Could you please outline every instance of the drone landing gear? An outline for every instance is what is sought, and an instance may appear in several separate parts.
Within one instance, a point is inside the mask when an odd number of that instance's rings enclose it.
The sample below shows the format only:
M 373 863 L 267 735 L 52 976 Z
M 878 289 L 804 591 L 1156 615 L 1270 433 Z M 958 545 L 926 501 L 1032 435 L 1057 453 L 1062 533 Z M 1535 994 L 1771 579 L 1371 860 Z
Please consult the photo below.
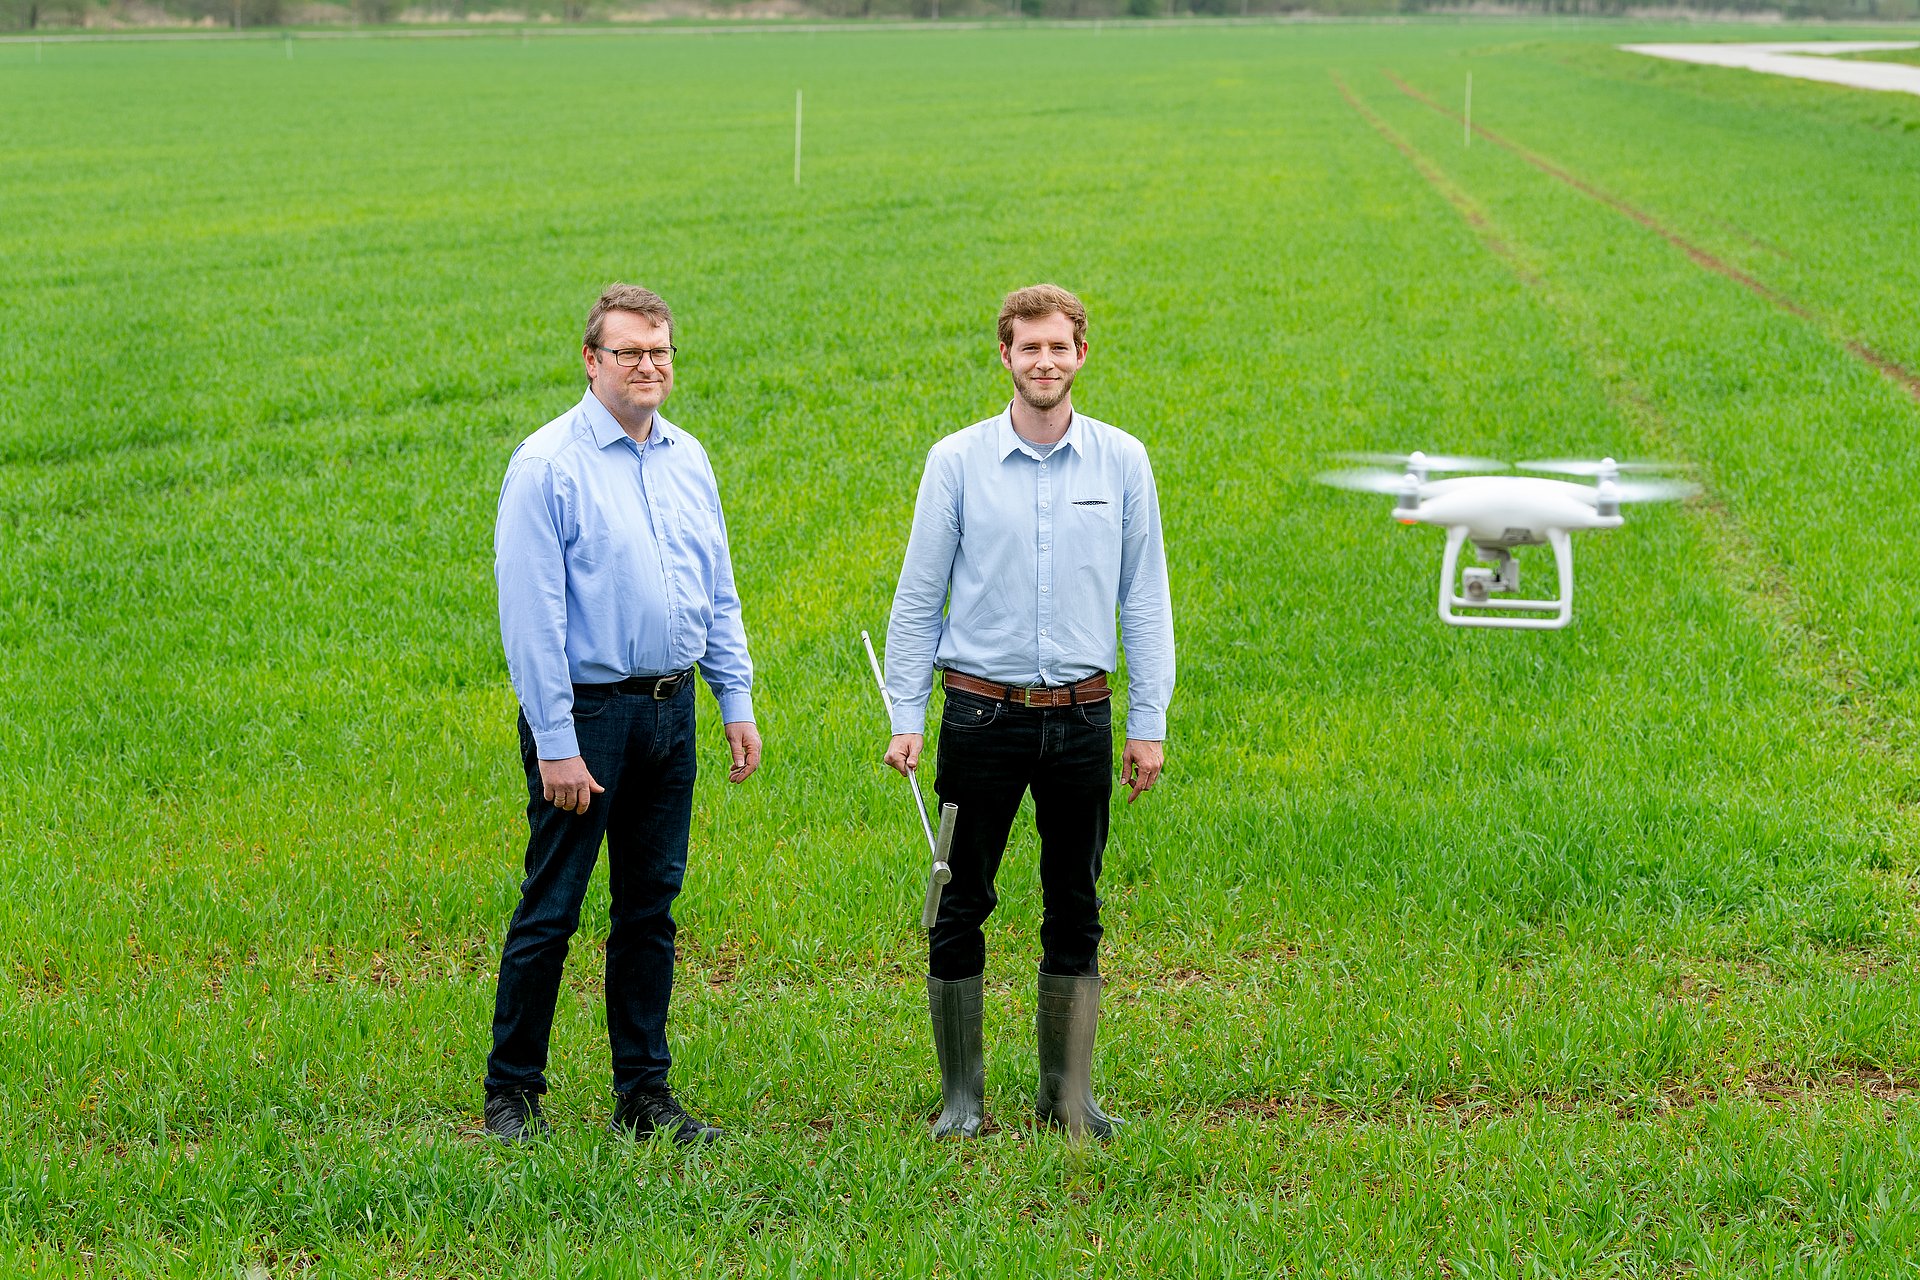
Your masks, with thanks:
M 1572 573 L 1571 538 L 1564 529 L 1547 529 L 1547 537 L 1556 557 L 1560 593 L 1557 600 L 1491 599 L 1494 593 L 1512 592 L 1518 589 L 1518 569 L 1509 548 L 1494 549 L 1495 569 L 1468 568 L 1463 575 L 1465 595 L 1454 594 L 1460 553 L 1470 533 L 1467 526 L 1453 526 L 1448 531 L 1439 592 L 1439 614 L 1443 621 L 1453 626 L 1522 629 L 1560 629 L 1572 620 Z M 1549 612 L 1551 617 L 1511 616 L 1513 611 Z M 1462 614 L 1454 611 L 1463 608 L 1504 612 Z M 1476 546 L 1476 553 L 1487 556 Z

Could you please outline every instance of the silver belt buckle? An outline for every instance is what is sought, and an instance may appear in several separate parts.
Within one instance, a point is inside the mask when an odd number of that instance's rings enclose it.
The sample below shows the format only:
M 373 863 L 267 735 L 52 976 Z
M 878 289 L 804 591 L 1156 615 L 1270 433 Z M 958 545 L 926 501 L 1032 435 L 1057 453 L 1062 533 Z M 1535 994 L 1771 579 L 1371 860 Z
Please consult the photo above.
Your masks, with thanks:
M 652 694 L 654 701 L 663 701 L 670 700 L 676 694 L 681 682 L 685 679 L 685 672 L 656 680 Z

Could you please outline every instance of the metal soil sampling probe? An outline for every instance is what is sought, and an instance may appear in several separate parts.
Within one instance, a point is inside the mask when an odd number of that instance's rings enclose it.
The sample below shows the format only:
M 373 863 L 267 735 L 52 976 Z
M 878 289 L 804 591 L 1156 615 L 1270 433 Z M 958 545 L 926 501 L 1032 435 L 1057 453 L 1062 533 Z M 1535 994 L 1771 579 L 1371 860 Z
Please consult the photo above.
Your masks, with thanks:
M 942 804 L 937 834 L 929 819 L 915 771 L 907 774 L 915 804 L 930 850 L 932 861 L 922 910 L 921 927 L 929 931 L 936 920 L 943 887 L 953 876 L 946 856 L 952 842 L 958 807 L 951 803 Z M 867 631 L 861 630 L 861 637 L 891 727 L 892 709 L 881 668 Z

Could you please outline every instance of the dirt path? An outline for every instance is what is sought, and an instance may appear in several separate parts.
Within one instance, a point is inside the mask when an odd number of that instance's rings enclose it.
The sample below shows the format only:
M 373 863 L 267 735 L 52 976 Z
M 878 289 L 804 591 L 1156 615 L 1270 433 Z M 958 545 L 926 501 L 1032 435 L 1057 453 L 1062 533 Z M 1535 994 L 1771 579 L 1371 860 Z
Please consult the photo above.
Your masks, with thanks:
M 1698 44 L 1648 44 L 1619 46 L 1622 50 L 1669 60 L 1736 68 L 1873 90 L 1920 94 L 1920 65 L 1844 60 L 1819 55 L 1876 52 L 1920 47 L 1920 41 L 1894 42 L 1872 41 L 1826 41 L 1814 42 Z

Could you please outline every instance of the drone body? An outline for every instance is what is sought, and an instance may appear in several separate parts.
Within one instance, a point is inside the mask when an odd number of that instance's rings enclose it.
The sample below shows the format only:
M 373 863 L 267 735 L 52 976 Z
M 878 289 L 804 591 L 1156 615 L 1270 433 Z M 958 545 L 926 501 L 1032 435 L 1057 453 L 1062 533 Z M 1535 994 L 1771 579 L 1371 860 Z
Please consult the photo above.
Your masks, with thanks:
M 1475 547 L 1505 547 L 1545 544 L 1548 530 L 1612 529 L 1623 523 L 1616 497 L 1611 514 L 1601 514 L 1598 487 L 1561 481 L 1512 476 L 1481 476 L 1430 482 L 1420 491 L 1418 504 L 1407 514 L 1395 513 L 1405 523 L 1425 523 L 1447 528 L 1464 524 Z
M 1559 629 L 1572 621 L 1572 531 L 1619 528 L 1621 502 L 1672 499 L 1698 492 L 1696 486 L 1670 481 L 1620 482 L 1620 472 L 1652 470 L 1666 464 L 1621 464 L 1608 457 L 1597 462 L 1558 460 L 1518 464 L 1524 468 L 1595 476 L 1597 484 L 1508 475 L 1483 475 L 1428 481 L 1431 471 L 1489 470 L 1505 468 L 1505 463 L 1482 459 L 1432 457 L 1418 452 L 1408 455 L 1348 455 L 1352 460 L 1404 464 L 1405 474 L 1371 470 L 1322 474 L 1322 481 L 1339 487 L 1395 495 L 1394 517 L 1404 524 L 1431 524 L 1448 530 L 1437 605 L 1442 620 L 1453 626 L 1519 629 Z M 1519 599 L 1514 547 L 1547 544 L 1554 551 L 1560 587 L 1556 599 Z M 1478 559 L 1495 567 L 1458 569 L 1459 553 L 1470 542 Z

